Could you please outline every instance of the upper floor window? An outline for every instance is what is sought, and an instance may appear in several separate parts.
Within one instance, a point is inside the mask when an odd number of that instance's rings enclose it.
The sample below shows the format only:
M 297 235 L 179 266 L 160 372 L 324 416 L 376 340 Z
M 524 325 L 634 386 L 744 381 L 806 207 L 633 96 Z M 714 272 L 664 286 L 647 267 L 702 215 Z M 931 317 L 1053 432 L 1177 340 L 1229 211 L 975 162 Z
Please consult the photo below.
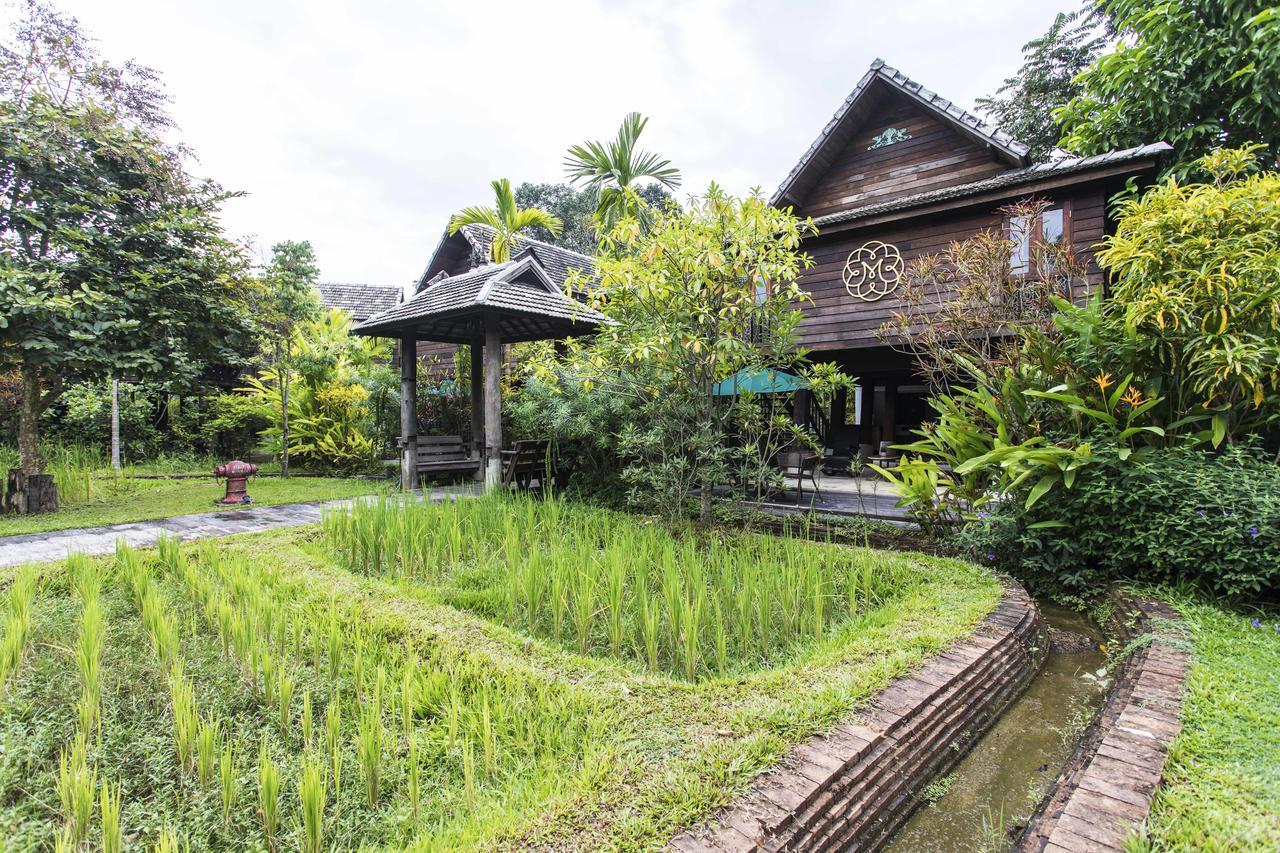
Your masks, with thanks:
M 1066 227 L 1067 222 L 1063 207 L 1048 207 L 1035 216 L 1013 215 L 1007 218 L 1007 232 L 1012 245 L 1010 264 L 1011 272 L 1016 275 L 1046 274 L 1049 270 L 1032 268 L 1051 262 L 1052 252 L 1044 251 L 1047 247 L 1061 245 L 1067 240 Z

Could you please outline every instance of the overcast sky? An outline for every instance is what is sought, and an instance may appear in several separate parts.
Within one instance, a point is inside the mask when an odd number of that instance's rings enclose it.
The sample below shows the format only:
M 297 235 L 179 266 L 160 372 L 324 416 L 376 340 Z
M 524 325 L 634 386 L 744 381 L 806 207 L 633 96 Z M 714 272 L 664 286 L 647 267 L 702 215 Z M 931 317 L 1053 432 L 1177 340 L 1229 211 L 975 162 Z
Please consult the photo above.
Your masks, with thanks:
M 225 219 L 230 234 L 250 238 L 260 255 L 277 239 L 309 239 L 316 248 L 324 280 L 407 284 L 421 271 L 453 211 L 490 200 L 490 179 L 559 181 L 564 148 L 583 139 L 612 136 L 625 112 L 638 110 L 651 118 L 642 140 L 683 169 L 685 192 L 704 188 L 712 179 L 739 193 L 757 185 L 772 192 L 876 56 L 967 109 L 1018 67 L 1022 43 L 1046 30 L 1057 10 L 1072 4 L 1037 0 L 912 0 L 784 2 L 617 2 L 590 0 L 407 2 L 312 0 L 62 0 L 58 6 L 76 15 L 110 59 L 134 58 L 162 72 L 183 140 L 198 153 L 196 171 L 248 196 L 228 203 Z

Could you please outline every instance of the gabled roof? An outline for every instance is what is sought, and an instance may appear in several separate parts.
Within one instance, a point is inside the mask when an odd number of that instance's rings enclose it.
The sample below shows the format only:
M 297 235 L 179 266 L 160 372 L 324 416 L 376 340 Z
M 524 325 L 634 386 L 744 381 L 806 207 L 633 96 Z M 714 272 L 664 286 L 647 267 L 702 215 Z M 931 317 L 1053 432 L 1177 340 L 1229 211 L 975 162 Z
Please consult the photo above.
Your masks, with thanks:
M 416 286 L 420 292 L 431 279 L 442 272 L 449 273 L 460 265 L 467 266 L 473 258 L 484 264 L 489 259 L 494 229 L 487 225 L 471 224 L 462 226 L 454 235 L 444 234 Z M 589 256 L 517 234 L 511 244 L 513 257 L 528 248 L 537 248 L 539 260 L 545 272 L 549 274 L 556 285 L 562 288 L 572 269 L 590 274 L 594 272 L 594 260 Z
M 400 287 L 362 283 L 319 282 L 316 286 L 322 303 L 326 308 L 336 308 L 347 312 L 355 321 L 360 321 L 395 306 L 403 299 L 403 292 Z
M 1168 143 L 1159 142 L 1087 157 L 1066 157 L 1002 173 L 993 177 L 866 205 L 815 218 L 814 222 L 819 228 L 842 223 L 846 223 L 894 212 L 1003 189 L 1012 189 L 1062 175 L 1074 174 L 1121 164 L 1136 164 L 1144 160 L 1154 161 L 1173 148 Z
M 955 129 L 959 133 L 991 149 L 1014 167 L 1025 167 L 1028 163 L 1028 146 L 912 80 L 877 58 L 813 143 L 772 196 L 770 204 L 799 204 L 812 185 L 831 164 L 832 160 L 855 133 L 862 118 L 860 108 L 878 90 L 886 89 L 902 94 Z
M 483 330 L 483 319 L 486 314 L 499 317 L 500 331 L 504 342 L 547 339 L 590 333 L 596 326 L 609 321 L 598 312 L 566 296 L 542 262 L 545 243 L 527 248 L 511 260 L 502 264 L 489 264 L 455 276 L 439 278 L 408 301 L 369 319 L 353 329 L 354 333 L 375 336 L 399 337 L 413 333 L 420 340 L 454 343 L 471 343 Z

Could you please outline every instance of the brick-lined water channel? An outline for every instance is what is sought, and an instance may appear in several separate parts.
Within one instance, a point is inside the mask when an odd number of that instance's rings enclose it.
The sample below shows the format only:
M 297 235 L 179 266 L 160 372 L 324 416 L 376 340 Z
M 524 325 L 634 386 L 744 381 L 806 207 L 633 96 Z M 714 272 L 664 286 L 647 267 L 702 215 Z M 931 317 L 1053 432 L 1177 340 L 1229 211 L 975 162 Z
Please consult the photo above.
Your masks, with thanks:
M 894 853 L 967 853 L 1008 850 L 1074 748 L 1075 742 L 1104 699 L 1102 688 L 1089 675 L 1104 665 L 1105 656 L 1096 646 L 1099 636 L 1097 626 L 1079 614 L 1041 602 L 1041 612 L 1049 628 L 1086 636 L 1094 641 L 1091 648 L 1073 650 L 1052 644 L 1044 669 L 949 776 L 932 786 L 933 803 L 922 807 L 887 848 Z

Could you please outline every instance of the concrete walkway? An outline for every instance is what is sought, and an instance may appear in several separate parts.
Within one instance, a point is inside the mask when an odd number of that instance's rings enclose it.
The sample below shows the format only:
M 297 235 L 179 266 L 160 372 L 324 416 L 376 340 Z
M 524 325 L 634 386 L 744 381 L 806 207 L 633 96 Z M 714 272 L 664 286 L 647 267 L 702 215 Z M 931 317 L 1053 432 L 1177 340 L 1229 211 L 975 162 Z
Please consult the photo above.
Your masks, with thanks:
M 119 539 L 135 547 L 152 547 L 161 536 L 170 536 L 185 540 L 223 537 L 319 522 L 324 508 L 348 506 L 360 497 L 333 501 L 261 506 L 196 514 L 98 527 L 61 530 L 5 537 L 0 537 L 0 567 L 63 559 L 70 553 L 93 555 L 112 553 Z M 437 500 L 473 494 L 474 490 L 463 486 L 431 490 L 428 499 Z

